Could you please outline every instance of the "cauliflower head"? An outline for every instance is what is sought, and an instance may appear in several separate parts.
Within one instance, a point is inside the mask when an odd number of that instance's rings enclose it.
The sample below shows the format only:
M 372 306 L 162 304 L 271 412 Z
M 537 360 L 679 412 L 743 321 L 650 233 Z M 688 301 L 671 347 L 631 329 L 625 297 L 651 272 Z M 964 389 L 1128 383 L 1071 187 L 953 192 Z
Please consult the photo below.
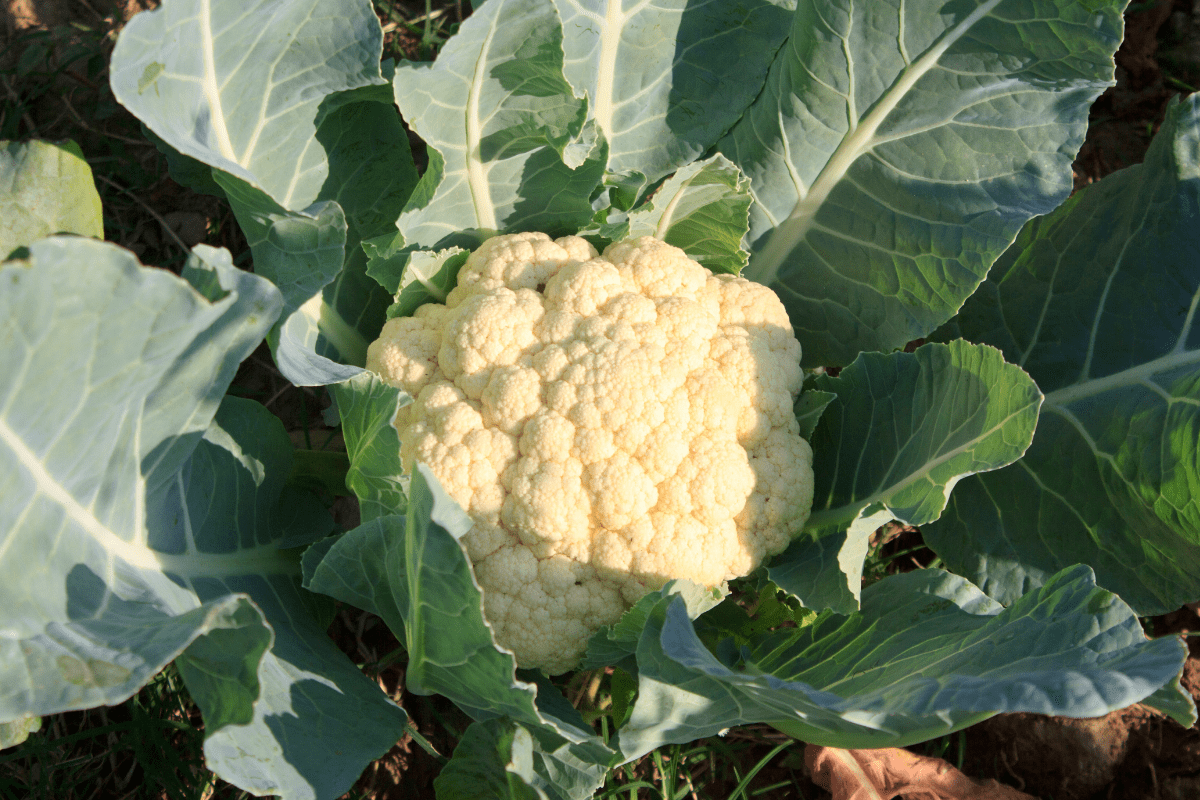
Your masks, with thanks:
M 715 275 L 660 239 L 645 237 L 612 244 L 602 256 L 583 238 L 521 233 L 490 238 L 469 256 L 444 304 L 425 304 L 411 317 L 390 319 L 368 351 L 367 367 L 415 399 L 395 416 L 405 470 L 424 462 L 475 522 L 462 540 L 484 594 L 484 612 L 498 643 L 514 652 L 518 664 L 558 673 L 576 666 L 595 630 L 615 622 L 637 599 L 677 577 L 712 587 L 749 573 L 766 557 L 782 551 L 810 514 L 813 491 L 810 446 L 800 435 L 792 404 L 801 388 L 800 349 L 780 300 L 764 286 L 731 275 Z

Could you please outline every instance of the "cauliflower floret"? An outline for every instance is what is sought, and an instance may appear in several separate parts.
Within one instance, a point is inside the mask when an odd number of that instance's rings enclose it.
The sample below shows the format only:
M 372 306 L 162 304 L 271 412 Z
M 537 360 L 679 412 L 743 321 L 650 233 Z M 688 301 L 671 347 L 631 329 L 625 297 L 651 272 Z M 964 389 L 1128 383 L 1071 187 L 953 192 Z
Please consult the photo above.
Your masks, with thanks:
M 476 523 L 463 540 L 484 594 L 484 610 L 499 643 L 515 653 L 519 665 L 561 672 L 576 665 L 597 628 L 614 623 L 635 600 L 676 577 L 713 587 L 750 572 L 765 558 L 782 551 L 809 515 L 813 495 L 812 455 L 791 409 L 801 386 L 800 350 L 781 302 L 769 289 L 740 278 L 714 275 L 674 247 L 650 236 L 616 243 L 599 256 L 585 239 L 526 233 L 490 238 L 467 259 L 445 304 L 426 304 L 411 318 L 391 319 L 368 352 L 368 367 L 415 399 L 396 415 L 405 469 L 424 462 Z

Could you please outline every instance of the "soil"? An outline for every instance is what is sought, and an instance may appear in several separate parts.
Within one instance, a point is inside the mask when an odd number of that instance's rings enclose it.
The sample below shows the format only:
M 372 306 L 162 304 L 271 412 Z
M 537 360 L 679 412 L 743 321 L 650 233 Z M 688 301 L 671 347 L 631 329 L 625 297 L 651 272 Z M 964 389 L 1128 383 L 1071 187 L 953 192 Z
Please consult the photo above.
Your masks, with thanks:
M 1024 714 L 1000 715 L 967 731 L 964 771 L 973 776 L 994 777 L 1035 795 L 1056 800 L 1193 800 L 1200 797 L 1200 731 L 1195 726 L 1186 729 L 1154 710 L 1139 704 L 1100 718 L 1080 720 Z M 1200 643 L 1194 638 L 1182 683 L 1198 703 L 1200 699 Z M 1200 617 L 1191 610 L 1182 630 L 1200 629 Z

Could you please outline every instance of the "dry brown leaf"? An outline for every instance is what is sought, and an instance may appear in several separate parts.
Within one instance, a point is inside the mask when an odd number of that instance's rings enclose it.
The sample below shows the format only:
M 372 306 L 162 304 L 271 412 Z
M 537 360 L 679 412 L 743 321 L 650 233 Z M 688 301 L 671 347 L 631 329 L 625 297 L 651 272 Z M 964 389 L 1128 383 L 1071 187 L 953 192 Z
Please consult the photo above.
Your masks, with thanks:
M 992 780 L 978 781 L 968 777 L 943 759 L 916 755 L 900 748 L 889 748 L 869 750 L 849 750 L 808 745 L 805 751 L 805 761 L 815 783 L 830 792 L 834 800 L 891 800 L 900 796 L 907 800 L 1037 800 L 1032 796 Z

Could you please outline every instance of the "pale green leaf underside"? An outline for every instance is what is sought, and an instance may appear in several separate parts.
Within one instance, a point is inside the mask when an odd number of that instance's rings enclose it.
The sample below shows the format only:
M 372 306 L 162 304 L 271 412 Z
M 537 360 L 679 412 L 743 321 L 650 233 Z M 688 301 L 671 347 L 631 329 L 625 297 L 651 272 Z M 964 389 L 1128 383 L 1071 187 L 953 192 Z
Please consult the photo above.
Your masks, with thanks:
M 1141 614 L 1163 613 L 1200 598 L 1200 325 L 1196 324 L 1200 291 L 1200 103 L 1195 97 L 1173 105 L 1143 164 L 1115 174 L 1081 192 L 1059 211 L 1030 224 L 946 332 L 1001 346 L 1008 358 L 1025 366 L 1047 396 L 1031 451 L 1015 466 L 968 482 L 959 488 L 944 521 L 928 530 L 929 541 L 948 562 L 1005 602 L 1045 580 L 1047 575 L 1068 564 L 1082 562 L 1094 567 L 1100 584 L 1120 595 Z
M 0 141 L 0 259 L 6 258 L 13 250 L 55 233 L 71 233 L 103 239 L 103 224 L 100 198 L 95 187 L 91 170 L 78 146 L 71 142 L 60 144 L 38 141 L 14 143 Z
M 932 569 L 891 576 L 865 589 L 862 612 L 848 616 L 826 613 L 806 627 L 765 633 L 736 664 L 723 663 L 700 643 L 680 602 L 663 601 L 652 614 L 638 647 L 639 695 L 629 724 L 620 732 L 621 751 L 627 759 L 669 742 L 688 742 L 735 725 L 765 722 L 809 743 L 846 748 L 903 746 L 958 730 L 1000 712 L 1022 711 L 1077 717 L 1098 716 L 1146 698 L 1176 678 L 1187 651 L 1177 639 L 1146 640 L 1137 618 L 1118 598 L 1095 587 L 1089 569 L 1076 566 L 1004 609 L 960 577 Z
M 651 184 L 700 156 L 732 126 L 760 88 L 771 59 L 787 32 L 789 12 L 766 0 L 738 3 L 679 0 L 651 3 L 644 0 L 555 0 L 563 25 L 564 72 L 577 94 L 589 97 L 589 111 L 609 145 L 608 169 L 615 173 L 640 172 Z
M 122 31 L 112 57 L 112 85 L 117 99 L 174 149 L 261 189 L 286 209 L 303 209 L 315 201 L 331 170 L 327 155 L 314 136 L 323 116 L 334 109 L 329 94 L 383 83 L 380 68 L 382 32 L 369 0 L 167 0 L 160 8 L 137 15 Z
M 173 659 L 205 714 L 207 764 L 233 784 L 295 800 L 331 800 L 349 787 L 367 761 L 385 751 L 402 731 L 404 716 L 334 648 L 312 617 L 313 599 L 299 588 L 299 555 L 276 546 L 289 533 L 309 540 L 330 531 L 330 519 L 288 517 L 291 530 L 282 529 L 276 508 L 291 461 L 291 447 L 281 423 L 259 404 L 233 398 L 216 408 L 238 364 L 261 340 L 283 303 L 269 282 L 233 268 L 227 252 L 200 247 L 185 271 L 213 302 L 167 272 L 141 268 L 132 256 L 112 245 L 58 237 L 33 244 L 30 259 L 4 265 L 0 299 L 6 328 L 0 363 L 14 379 L 0 398 L 0 479 L 16 490 L 0 506 L 0 563 L 11 566 L 0 583 L 0 720 L 122 702 Z M 330 758 L 332 748 L 355 740 L 345 757 Z
M 214 678 L 235 671 L 224 664 L 246 659 L 253 650 L 243 641 L 221 641 L 214 648 L 189 647 L 176 663 L 190 693 L 205 714 L 205 752 L 208 767 L 227 780 L 258 793 L 276 794 L 292 800 L 331 800 L 347 791 L 367 764 L 384 753 L 403 734 L 405 715 L 336 648 L 313 613 L 324 600 L 301 589 L 298 550 L 287 555 L 288 571 L 201 576 L 188 579 L 187 586 L 202 600 L 234 594 L 249 595 L 274 634 L 268 649 L 251 666 L 259 689 L 252 709 L 246 708 L 231 680 Z M 186 471 L 180 491 L 164 502 L 163 517 L 187 518 L 191 536 L 214 547 L 276 546 L 285 535 L 316 539 L 333 532 L 332 518 L 323 510 L 296 520 L 278 502 L 292 463 L 292 448 L 283 424 L 265 408 L 254 402 L 228 396 Z M 282 528 L 279 521 L 286 517 L 292 527 Z
M 213 305 L 168 272 L 140 268 L 133 256 L 111 245 L 72 237 L 35 242 L 29 260 L 6 263 L 0 287 L 3 327 L 0 367 L 9 378 L 0 392 L 0 478 L 9 489 L 0 508 L 0 562 L 9 567 L 0 586 L 0 687 L 0 719 L 120 702 L 143 685 L 195 637 L 230 624 L 242 601 L 228 597 L 203 606 L 190 591 L 167 578 L 238 570 L 244 558 L 267 570 L 284 568 L 275 552 L 202 552 L 199 543 L 182 538 L 168 542 L 148 499 L 172 488 L 206 427 L 239 361 L 258 343 L 280 309 L 278 294 L 265 281 L 221 265 L 217 274 L 229 295 Z
M 938 519 L 955 484 L 965 475 L 1001 468 L 1020 458 L 1032 439 L 1042 395 L 1032 381 L 1018 366 L 1006 363 L 995 348 L 957 341 L 923 346 L 913 353 L 863 354 L 835 378 L 819 375 L 814 386 L 837 397 L 826 407 L 813 434 L 815 493 L 813 510 L 803 535 L 769 566 L 772 580 L 800 597 L 809 607 L 850 610 L 857 595 L 866 538 L 874 529 L 892 519 L 919 526 Z M 815 584 L 799 566 L 810 562 L 831 565 L 836 558 L 849 581 L 844 585 L 824 576 Z
M 1027 218 L 1053 209 L 1071 190 L 1071 163 L 1084 135 L 1089 104 L 1113 78 L 1112 56 L 1121 38 L 1121 2 L 993 0 L 947 4 L 941 0 L 889 0 L 867 3 L 803 0 L 797 8 L 789 40 L 779 52 L 761 95 L 718 148 L 751 178 L 751 259 L 745 276 L 773 286 L 788 308 L 808 365 L 847 364 L 861 350 L 892 350 L 931 331 L 958 310 Z

